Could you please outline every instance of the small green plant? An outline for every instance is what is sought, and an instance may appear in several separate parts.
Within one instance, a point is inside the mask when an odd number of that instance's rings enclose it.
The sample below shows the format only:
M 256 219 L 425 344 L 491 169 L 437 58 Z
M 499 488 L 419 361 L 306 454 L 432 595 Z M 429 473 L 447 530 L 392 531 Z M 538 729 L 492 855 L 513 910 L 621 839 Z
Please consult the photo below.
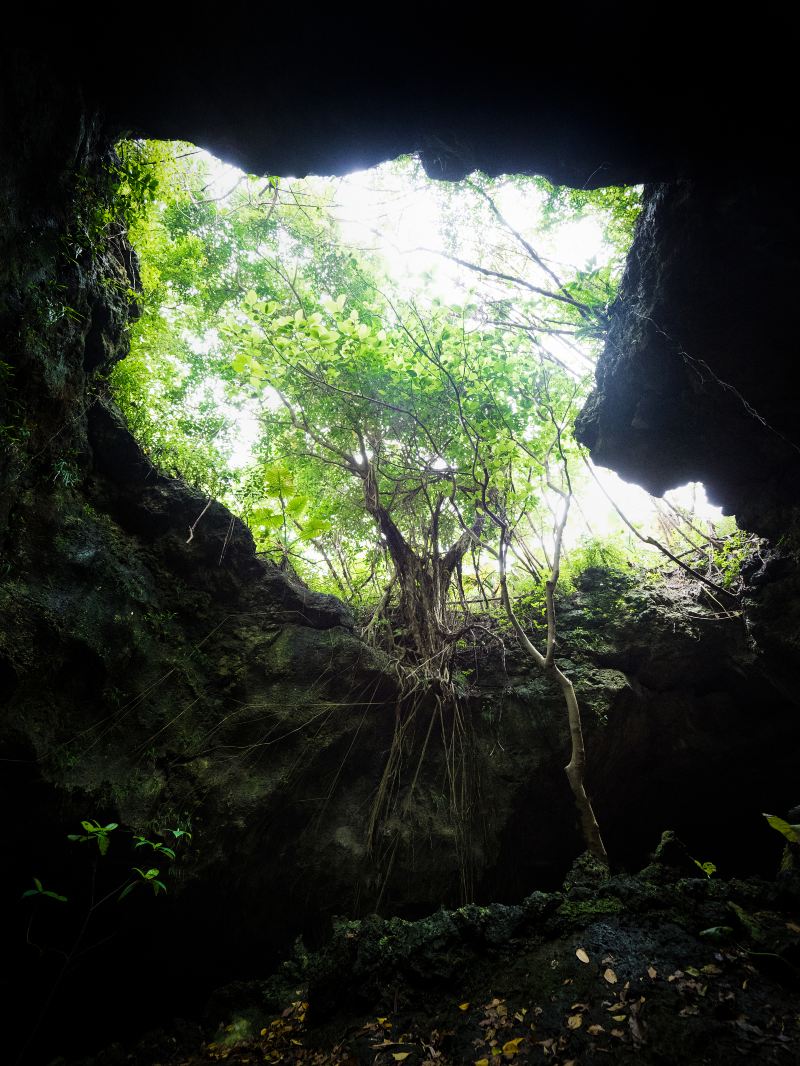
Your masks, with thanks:
M 171 829 L 167 829 L 166 831 L 172 834 L 172 835 L 176 841 L 185 838 L 187 842 L 190 842 L 192 838 L 192 833 L 185 829 L 178 827 Z
M 715 864 L 709 861 L 705 862 L 701 862 L 695 859 L 693 859 L 696 865 L 705 875 L 709 879 L 717 872 L 717 868 Z
M 159 852 L 170 859 L 175 859 L 175 851 L 171 848 L 159 842 L 152 841 L 142 836 L 138 835 L 134 837 L 136 841 L 134 848 L 148 847 L 155 852 Z
M 111 834 L 120 829 L 116 835 L 133 841 L 133 852 L 138 848 L 149 848 L 167 860 L 176 858 L 174 848 L 126 829 L 115 822 L 102 824 L 96 819 L 85 819 L 80 822 L 82 832 L 66 835 L 70 841 L 88 846 L 91 869 L 89 879 L 88 903 L 81 915 L 63 894 L 45 888 L 40 878 L 33 877 L 33 887 L 22 892 L 21 901 L 32 901 L 27 924 L 26 943 L 42 957 L 54 952 L 62 956 L 63 961 L 45 996 L 38 1019 L 29 1031 L 25 1051 L 33 1043 L 49 1012 L 56 993 L 72 967 L 75 959 L 92 948 L 91 943 L 87 948 L 86 940 L 96 914 L 114 899 L 119 903 L 141 885 L 149 888 L 154 897 L 164 894 L 168 891 L 158 867 L 141 868 L 133 866 L 120 871 L 120 862 L 106 859 L 110 848 Z M 39 911 L 38 901 L 43 898 L 69 905 L 63 909 L 64 923 L 54 931 L 63 943 L 38 944 L 33 937 Z M 175 842 L 182 839 L 191 840 L 189 829 L 177 827 L 163 831 L 160 835 L 171 834 Z M 123 857 L 120 861 L 124 868 L 126 863 Z
M 122 891 L 118 897 L 119 902 L 128 895 L 140 884 L 148 885 L 156 896 L 161 892 L 167 893 L 166 885 L 162 881 L 158 879 L 160 872 L 158 868 L 151 868 L 146 871 L 134 866 L 133 871 L 139 876 L 139 880 L 131 881 Z
M 66 487 L 76 484 L 80 479 L 79 472 L 74 463 L 67 459 L 61 458 L 54 461 L 53 467 L 54 473 L 52 480 L 54 483 L 58 482 Z
M 109 834 L 118 828 L 118 823 L 113 822 L 103 826 L 95 820 L 82 820 L 81 825 L 84 830 L 84 834 L 68 834 L 68 839 L 75 842 L 86 843 L 96 843 L 101 855 L 105 856 L 109 849 L 110 843 Z
M 33 877 L 34 888 L 28 890 L 23 893 L 21 898 L 36 897 L 38 898 L 45 897 L 53 899 L 57 901 L 66 903 L 68 901 L 66 896 L 57 893 L 43 888 L 42 882 L 38 878 Z

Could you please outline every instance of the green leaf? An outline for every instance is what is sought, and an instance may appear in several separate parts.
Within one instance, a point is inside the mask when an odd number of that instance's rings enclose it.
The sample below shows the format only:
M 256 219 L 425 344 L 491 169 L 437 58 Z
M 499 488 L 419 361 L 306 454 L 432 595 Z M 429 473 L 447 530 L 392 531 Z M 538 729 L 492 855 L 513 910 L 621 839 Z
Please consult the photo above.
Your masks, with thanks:
M 304 526 L 302 530 L 299 534 L 299 539 L 306 541 L 311 540 L 329 531 L 332 527 L 332 523 L 327 520 L 319 518 L 311 518 Z
M 138 882 L 132 881 L 124 888 L 118 897 L 118 902 L 120 902 L 130 894 L 136 886 Z
M 308 497 L 303 495 L 298 495 L 293 497 L 287 502 L 286 511 L 289 516 L 295 518 L 299 517 L 305 509 L 308 503 Z
M 789 842 L 796 844 L 800 844 L 800 825 L 794 825 L 789 823 L 780 817 L 764 813 L 763 815 L 770 826 L 785 837 Z
M 694 862 L 704 873 L 709 879 L 717 872 L 717 868 L 714 863 L 709 861 L 705 862 L 701 862 L 695 859 Z

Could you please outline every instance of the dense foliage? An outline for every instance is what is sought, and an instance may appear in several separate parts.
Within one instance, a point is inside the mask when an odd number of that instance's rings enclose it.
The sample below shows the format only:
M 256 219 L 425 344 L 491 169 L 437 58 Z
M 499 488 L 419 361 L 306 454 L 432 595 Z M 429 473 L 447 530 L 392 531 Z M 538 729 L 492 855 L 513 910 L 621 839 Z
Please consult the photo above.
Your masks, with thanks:
M 364 502 L 365 474 L 372 470 L 380 502 L 413 551 L 443 555 L 472 523 L 487 491 L 499 493 L 526 529 L 530 563 L 545 569 L 553 492 L 547 488 L 555 446 L 571 452 L 570 421 L 588 386 L 588 377 L 635 214 L 636 190 L 624 189 L 566 196 L 540 179 L 491 180 L 476 175 L 460 187 L 438 186 L 439 258 L 456 271 L 458 301 L 405 292 L 377 256 L 345 242 L 337 216 L 334 181 L 250 178 L 231 172 L 228 188 L 217 189 L 207 157 L 188 146 L 155 143 L 126 145 L 123 157 L 132 173 L 147 172 L 152 209 L 134 214 L 131 234 L 142 261 L 143 313 L 135 327 L 131 356 L 113 372 L 114 391 L 134 431 L 159 467 L 180 474 L 233 506 L 248 520 L 261 550 L 291 563 L 306 579 L 357 602 L 380 598 L 388 577 L 386 536 Z M 505 217 L 502 196 L 519 217 L 526 197 L 544 232 L 575 221 L 576 212 L 592 212 L 611 236 L 605 262 L 567 271 L 533 247 L 533 237 Z M 492 588 L 492 565 L 481 564 L 486 549 L 475 539 L 469 545 L 468 587 L 459 590 L 470 599 Z M 412 160 L 389 167 L 391 180 L 412 192 L 424 181 Z M 242 422 L 254 428 L 251 454 L 239 461 Z

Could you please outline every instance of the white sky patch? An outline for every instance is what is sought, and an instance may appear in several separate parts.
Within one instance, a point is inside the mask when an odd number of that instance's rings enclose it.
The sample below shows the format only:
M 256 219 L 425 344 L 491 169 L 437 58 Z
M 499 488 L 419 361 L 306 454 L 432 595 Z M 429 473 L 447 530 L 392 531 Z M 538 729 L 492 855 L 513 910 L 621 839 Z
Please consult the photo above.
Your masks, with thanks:
M 474 274 L 439 254 L 450 251 L 444 232 L 448 224 L 456 228 L 467 247 L 467 254 L 458 257 L 477 260 L 480 256 L 482 234 L 470 228 L 464 207 L 457 202 L 457 195 L 442 183 L 417 177 L 412 183 L 389 165 L 355 173 L 341 179 L 335 190 L 334 211 L 346 242 L 381 255 L 390 273 L 405 295 L 424 294 L 449 302 L 460 302 L 475 281 Z M 541 217 L 542 192 L 531 185 L 526 190 L 510 183 L 493 191 L 494 200 L 510 225 L 533 240 L 545 259 L 557 269 L 565 264 L 583 269 L 594 259 L 601 260 L 608 254 L 600 222 L 591 215 L 545 234 L 537 232 Z
M 261 433 L 261 427 L 258 415 L 262 405 L 253 401 L 248 401 L 243 407 L 231 412 L 232 416 L 236 419 L 237 431 L 229 462 L 233 468 L 244 468 L 254 460 L 254 449 Z
M 582 487 L 576 503 L 576 512 L 566 542 L 573 545 L 585 535 L 603 537 L 632 535 L 603 492 L 607 493 L 631 523 L 645 536 L 650 535 L 663 540 L 663 532 L 658 523 L 658 500 L 637 485 L 625 481 L 612 471 L 599 467 L 593 467 L 600 485 L 591 479 Z M 692 514 L 703 523 L 718 524 L 724 516 L 722 510 L 709 502 L 702 483 L 691 483 L 665 493 L 665 500 Z

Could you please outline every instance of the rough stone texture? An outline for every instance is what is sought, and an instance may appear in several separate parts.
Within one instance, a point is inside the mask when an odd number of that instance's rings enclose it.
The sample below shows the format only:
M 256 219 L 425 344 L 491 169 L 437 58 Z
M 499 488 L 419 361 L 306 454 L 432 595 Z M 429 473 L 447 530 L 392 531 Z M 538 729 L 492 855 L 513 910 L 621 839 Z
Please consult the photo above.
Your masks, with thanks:
M 578 421 L 578 433 L 599 465 L 608 466 L 657 495 L 691 480 L 703 480 L 712 499 L 738 518 L 744 528 L 777 538 L 786 533 L 800 500 L 800 436 L 797 431 L 795 344 L 787 328 L 782 295 L 797 273 L 800 220 L 796 203 L 779 195 L 772 183 L 732 177 L 714 182 L 682 182 L 649 188 L 617 301 L 612 310 L 607 346 L 597 368 L 597 384 Z

